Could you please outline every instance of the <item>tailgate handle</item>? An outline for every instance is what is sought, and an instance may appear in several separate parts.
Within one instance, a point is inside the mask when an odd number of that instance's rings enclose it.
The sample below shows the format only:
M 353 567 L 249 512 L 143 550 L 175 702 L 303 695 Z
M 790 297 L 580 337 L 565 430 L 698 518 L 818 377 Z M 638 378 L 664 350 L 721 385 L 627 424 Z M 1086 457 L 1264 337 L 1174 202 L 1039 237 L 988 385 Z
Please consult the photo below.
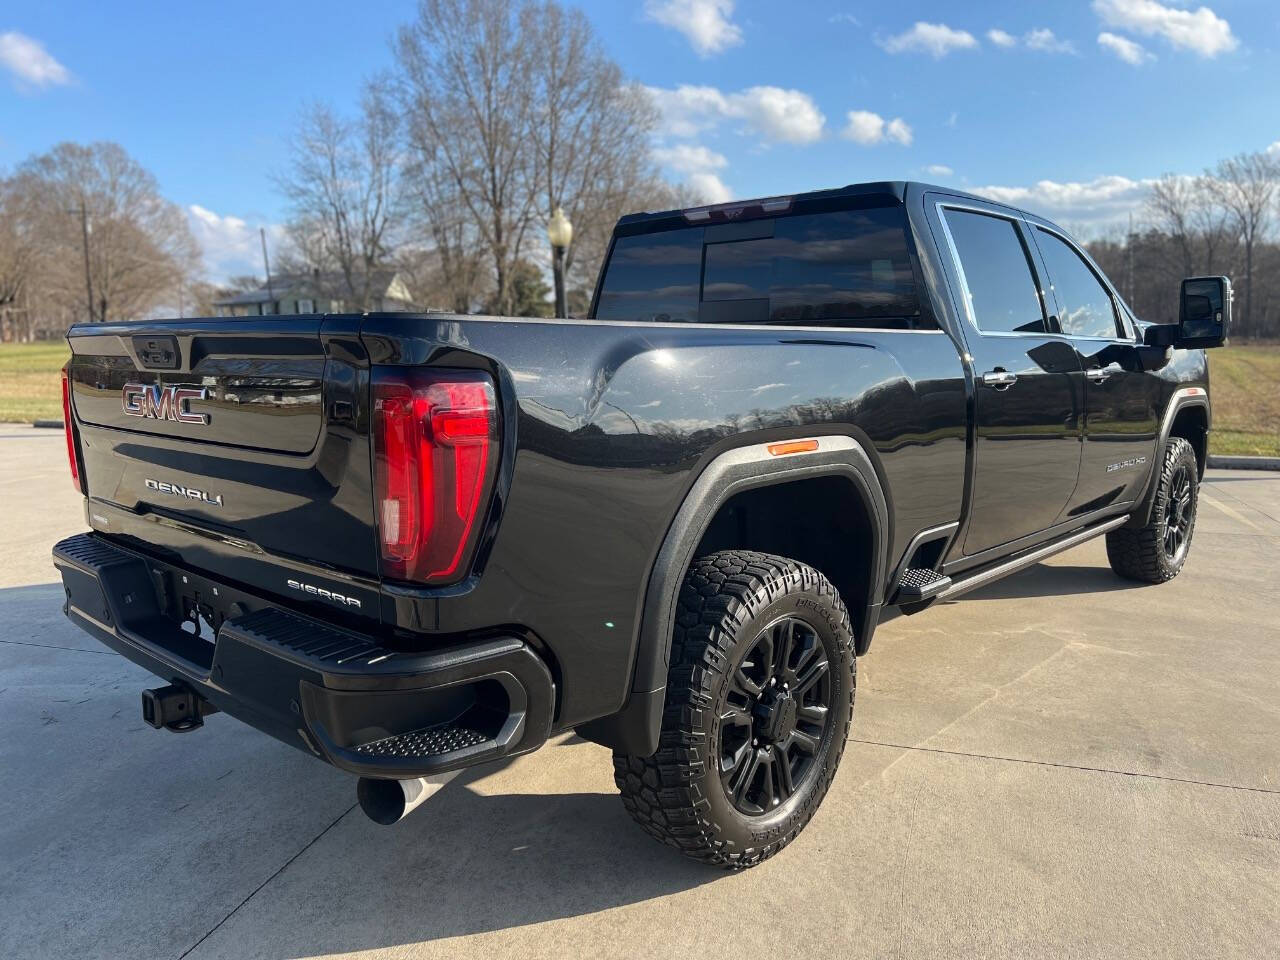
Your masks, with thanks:
M 176 337 L 168 335 L 153 336 L 149 335 L 133 336 L 133 346 L 139 365 L 145 369 L 174 370 L 180 366 L 180 356 Z

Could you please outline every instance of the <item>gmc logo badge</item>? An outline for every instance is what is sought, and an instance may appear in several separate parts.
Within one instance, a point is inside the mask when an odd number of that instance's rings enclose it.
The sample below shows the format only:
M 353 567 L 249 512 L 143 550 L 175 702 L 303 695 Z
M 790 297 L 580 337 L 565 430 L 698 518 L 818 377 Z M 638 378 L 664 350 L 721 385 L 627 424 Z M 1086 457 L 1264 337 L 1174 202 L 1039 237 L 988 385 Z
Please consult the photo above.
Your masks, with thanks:
M 189 401 L 207 399 L 208 391 L 206 387 L 149 385 L 132 382 L 124 385 L 122 393 L 122 407 L 125 414 L 137 417 L 205 425 L 210 421 L 207 414 L 190 412 Z

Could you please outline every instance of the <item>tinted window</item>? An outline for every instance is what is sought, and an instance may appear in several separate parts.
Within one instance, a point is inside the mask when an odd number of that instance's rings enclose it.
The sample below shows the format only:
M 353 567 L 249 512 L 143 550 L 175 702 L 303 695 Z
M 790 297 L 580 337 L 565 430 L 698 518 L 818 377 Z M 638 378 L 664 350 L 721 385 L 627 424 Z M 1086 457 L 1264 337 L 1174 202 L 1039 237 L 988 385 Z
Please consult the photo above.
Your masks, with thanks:
M 959 210 L 945 210 L 945 217 L 960 258 L 970 298 L 970 306 L 979 328 L 987 332 L 1046 332 L 1046 323 L 1027 253 L 1015 224 L 1006 218 Z
M 614 245 L 601 290 L 596 315 L 600 319 L 640 322 L 661 321 L 697 321 L 702 249 L 702 227 L 618 238 Z
M 907 242 L 905 218 L 900 207 L 892 207 L 777 218 L 773 223 L 773 237 L 707 244 L 702 298 L 708 302 L 752 300 L 767 301 L 767 319 L 773 323 L 814 322 L 914 316 L 919 311 Z M 714 315 L 731 321 L 733 313 L 719 310 Z
M 1117 325 L 1113 303 L 1108 292 L 1087 264 L 1070 246 L 1057 236 L 1037 227 L 1037 240 L 1058 303 L 1060 327 L 1063 333 L 1078 336 L 1113 338 L 1117 336 Z
M 784 217 L 703 228 L 689 228 L 618 239 L 605 274 L 596 315 L 598 319 L 631 321 L 668 320 L 798 323 L 915 317 L 919 311 L 907 239 L 905 215 L 900 206 Z M 749 235 L 746 239 L 728 239 L 726 234 Z

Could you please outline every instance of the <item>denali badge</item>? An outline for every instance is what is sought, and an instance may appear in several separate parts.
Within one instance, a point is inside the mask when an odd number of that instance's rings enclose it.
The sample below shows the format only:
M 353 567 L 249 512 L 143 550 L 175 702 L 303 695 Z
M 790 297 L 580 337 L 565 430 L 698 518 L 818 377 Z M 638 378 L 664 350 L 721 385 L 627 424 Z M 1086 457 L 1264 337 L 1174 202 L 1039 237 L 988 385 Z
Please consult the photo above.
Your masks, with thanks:
M 309 584 L 302 583 L 296 580 L 290 579 L 287 582 L 288 587 L 295 590 L 320 597 L 342 605 L 350 606 L 359 609 L 361 605 L 361 600 Z
M 1147 457 L 1143 456 L 1122 461 L 1118 463 L 1108 465 L 1106 469 L 1106 473 L 1110 473 L 1129 468 L 1139 466 L 1146 463 Z
M 122 393 L 122 406 L 125 414 L 138 417 L 204 425 L 210 421 L 207 414 L 190 412 L 188 404 L 195 399 L 208 399 L 208 389 L 204 387 L 148 385 L 131 382 L 124 385 Z
M 200 501 L 209 505 L 222 507 L 223 503 L 222 494 L 211 494 L 207 491 L 168 482 L 159 481 L 149 478 L 144 478 L 144 484 L 148 489 L 174 496 Z

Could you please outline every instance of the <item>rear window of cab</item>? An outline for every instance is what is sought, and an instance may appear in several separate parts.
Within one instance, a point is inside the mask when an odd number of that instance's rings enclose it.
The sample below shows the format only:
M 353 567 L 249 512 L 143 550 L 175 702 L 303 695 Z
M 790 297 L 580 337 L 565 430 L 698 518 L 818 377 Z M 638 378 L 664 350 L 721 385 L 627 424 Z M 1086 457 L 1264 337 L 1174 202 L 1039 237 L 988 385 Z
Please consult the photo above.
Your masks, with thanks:
M 633 322 L 761 323 L 823 325 L 859 325 L 871 321 L 916 317 L 919 307 L 904 210 L 896 206 L 805 214 L 675 229 L 616 238 L 603 281 L 596 311 L 596 319 Z

